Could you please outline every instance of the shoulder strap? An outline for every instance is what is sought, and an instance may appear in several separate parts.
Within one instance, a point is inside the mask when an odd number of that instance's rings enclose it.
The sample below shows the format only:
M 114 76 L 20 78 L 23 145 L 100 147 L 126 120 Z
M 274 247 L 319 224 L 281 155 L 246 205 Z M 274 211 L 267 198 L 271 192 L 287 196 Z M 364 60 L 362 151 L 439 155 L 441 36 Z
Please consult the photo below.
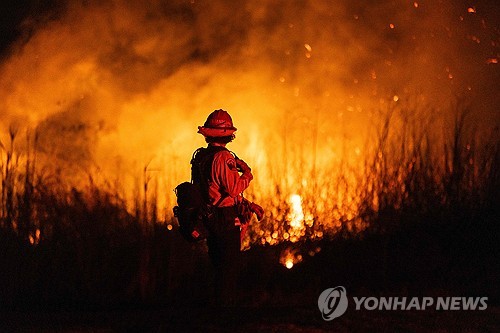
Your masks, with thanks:
M 200 148 L 195 151 L 191 160 L 191 180 L 193 184 L 198 184 L 202 192 L 204 198 L 206 202 L 209 202 L 209 197 L 208 190 L 211 180 L 212 182 L 211 175 L 212 165 L 216 154 L 221 151 L 228 150 L 224 147 L 218 146 L 209 146 L 206 148 Z M 215 204 L 216 207 L 220 202 L 220 201 Z
M 199 183 L 201 179 L 199 178 L 201 178 L 200 169 L 201 159 L 205 157 L 206 153 L 205 152 L 206 148 L 200 147 L 193 153 L 190 163 L 191 165 L 191 183 Z

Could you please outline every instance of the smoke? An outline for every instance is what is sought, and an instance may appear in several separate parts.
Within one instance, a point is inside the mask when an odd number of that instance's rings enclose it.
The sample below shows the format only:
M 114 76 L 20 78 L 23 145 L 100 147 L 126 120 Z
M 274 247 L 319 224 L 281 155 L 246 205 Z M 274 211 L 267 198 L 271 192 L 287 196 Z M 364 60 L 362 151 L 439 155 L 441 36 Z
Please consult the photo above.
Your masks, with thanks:
M 205 143 L 196 130 L 212 110 L 222 108 L 230 112 L 237 128 L 237 138 L 231 147 L 251 164 L 261 166 L 254 186 L 263 186 L 267 178 L 288 174 L 293 167 L 300 171 L 305 162 L 319 167 L 346 149 L 358 152 L 368 134 L 366 129 L 377 116 L 377 111 L 398 102 L 413 101 L 423 113 L 446 113 L 456 96 L 468 101 L 473 109 L 475 122 L 498 123 L 499 98 L 495 88 L 499 82 L 498 57 L 499 36 L 494 4 L 485 1 L 474 6 L 452 1 L 288 1 L 284 0 L 264 1 L 170 1 L 153 0 L 145 2 L 117 1 L 71 1 L 42 17 L 30 16 L 22 24 L 27 33 L 14 44 L 0 66 L 0 121 L 4 131 L 14 123 L 38 132 L 37 151 L 69 179 L 96 169 L 104 179 L 112 179 L 130 191 L 142 177 L 156 177 L 161 190 L 171 190 L 176 183 L 189 178 L 189 159 L 193 150 Z

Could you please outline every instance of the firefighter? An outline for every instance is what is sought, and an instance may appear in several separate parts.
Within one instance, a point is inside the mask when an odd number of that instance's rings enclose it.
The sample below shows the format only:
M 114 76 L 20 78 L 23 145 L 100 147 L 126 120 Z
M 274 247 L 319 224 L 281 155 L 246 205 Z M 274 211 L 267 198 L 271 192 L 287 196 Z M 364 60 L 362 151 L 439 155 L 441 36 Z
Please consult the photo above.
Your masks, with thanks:
M 200 184 L 205 197 L 211 208 L 211 213 L 205 222 L 208 232 L 207 242 L 209 255 L 216 272 L 216 279 L 215 284 L 218 301 L 226 305 L 232 302 L 237 292 L 237 280 L 242 258 L 241 253 L 241 232 L 246 228 L 249 218 L 241 214 L 242 207 L 246 207 L 251 213 L 255 213 L 259 221 L 263 218 L 264 211 L 259 205 L 246 201 L 242 194 L 248 187 L 253 178 L 251 169 L 246 162 L 238 158 L 224 147 L 235 138 L 234 132 L 237 130 L 233 125 L 232 119 L 228 112 L 221 109 L 212 112 L 208 117 L 204 125 L 198 127 L 198 132 L 204 136 L 208 146 L 197 150 L 194 155 L 192 162 L 192 180 Z

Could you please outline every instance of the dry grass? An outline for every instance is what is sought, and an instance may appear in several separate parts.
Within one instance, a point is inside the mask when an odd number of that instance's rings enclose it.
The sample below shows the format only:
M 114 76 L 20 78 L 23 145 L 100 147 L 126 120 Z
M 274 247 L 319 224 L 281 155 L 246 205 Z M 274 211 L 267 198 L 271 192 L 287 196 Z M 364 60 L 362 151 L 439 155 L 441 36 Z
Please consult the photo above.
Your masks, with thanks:
M 385 110 L 378 125 L 374 127 L 370 148 L 365 148 L 362 163 L 352 164 L 342 160 L 326 168 L 314 167 L 304 171 L 312 183 L 301 185 L 304 226 L 295 230 L 290 223 L 291 211 L 287 186 L 279 175 L 275 175 L 273 193 L 251 193 L 253 197 L 264 201 L 268 214 L 263 222 L 252 227 L 248 236 L 253 248 L 248 253 L 258 284 L 248 288 L 249 297 L 261 295 L 285 304 L 296 289 L 302 290 L 300 299 L 311 300 L 332 283 L 350 283 L 351 289 L 394 290 L 449 290 L 466 293 L 485 293 L 498 300 L 499 252 L 498 200 L 500 185 L 500 145 L 498 128 L 480 132 L 468 126 L 468 110 L 457 105 L 455 118 L 447 125 L 434 119 L 418 118 L 414 109 Z M 167 224 L 175 224 L 171 216 L 160 215 L 157 200 L 159 188 L 151 185 L 147 165 L 143 171 L 143 184 L 137 185 L 134 207 L 128 207 L 119 192 L 108 186 L 96 185 L 91 174 L 82 188 L 66 188 L 58 177 L 39 164 L 36 134 L 29 134 L 21 140 L 19 131 L 10 129 L 7 142 L 1 142 L 0 248 L 3 254 L 0 259 L 0 302 L 2 306 L 30 308 L 50 304 L 57 306 L 87 306 L 98 307 L 132 303 L 167 304 L 174 302 L 196 302 L 210 297 L 211 269 L 203 245 L 193 246 L 183 241 L 178 234 L 167 229 Z M 305 260 L 293 270 L 286 270 L 279 264 L 280 254 L 291 248 Z M 254 281 L 247 276 L 243 282 L 250 286 Z M 298 168 L 302 163 L 290 163 Z M 316 179 L 327 179 L 323 184 Z

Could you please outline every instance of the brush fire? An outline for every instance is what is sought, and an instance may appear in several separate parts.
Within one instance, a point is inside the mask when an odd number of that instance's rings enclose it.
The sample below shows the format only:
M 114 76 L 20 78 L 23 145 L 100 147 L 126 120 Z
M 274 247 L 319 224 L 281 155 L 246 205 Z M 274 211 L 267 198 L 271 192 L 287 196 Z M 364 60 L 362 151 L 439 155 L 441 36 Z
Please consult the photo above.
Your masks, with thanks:
M 403 207 L 420 182 L 432 181 L 437 196 L 444 200 L 439 188 L 453 164 L 452 149 L 445 144 L 452 135 L 458 109 L 472 110 L 467 117 L 480 136 L 464 135 L 455 149 L 498 137 L 498 124 L 499 41 L 498 18 L 489 13 L 494 1 L 479 1 L 473 5 L 452 1 L 383 1 L 368 5 L 364 2 L 340 1 L 163 1 L 131 2 L 119 1 L 71 1 L 29 16 L 21 23 L 19 38 L 5 47 L 0 64 L 0 107 L 2 174 L 2 219 L 16 225 L 22 217 L 11 213 L 13 206 L 22 205 L 22 195 L 40 188 L 29 184 L 41 184 L 58 194 L 96 187 L 111 194 L 115 201 L 123 203 L 130 214 L 139 214 L 144 221 L 159 221 L 173 227 L 174 186 L 190 178 L 190 158 L 195 149 L 206 144 L 196 130 L 210 111 L 221 108 L 230 111 L 237 129 L 235 141 L 229 146 L 250 164 L 256 176 L 245 196 L 262 204 L 266 212 L 263 222 L 253 221 L 246 238 L 246 246 L 321 239 L 342 232 L 362 231 L 382 207 Z M 477 150 L 468 167 L 470 187 L 477 185 L 486 166 L 475 163 L 482 151 Z M 28 240 L 34 246 L 51 231 L 39 226 L 33 212 Z M 302 255 L 285 250 L 280 261 L 288 269 L 302 261 Z M 431 170 L 426 179 L 412 178 L 417 170 Z

